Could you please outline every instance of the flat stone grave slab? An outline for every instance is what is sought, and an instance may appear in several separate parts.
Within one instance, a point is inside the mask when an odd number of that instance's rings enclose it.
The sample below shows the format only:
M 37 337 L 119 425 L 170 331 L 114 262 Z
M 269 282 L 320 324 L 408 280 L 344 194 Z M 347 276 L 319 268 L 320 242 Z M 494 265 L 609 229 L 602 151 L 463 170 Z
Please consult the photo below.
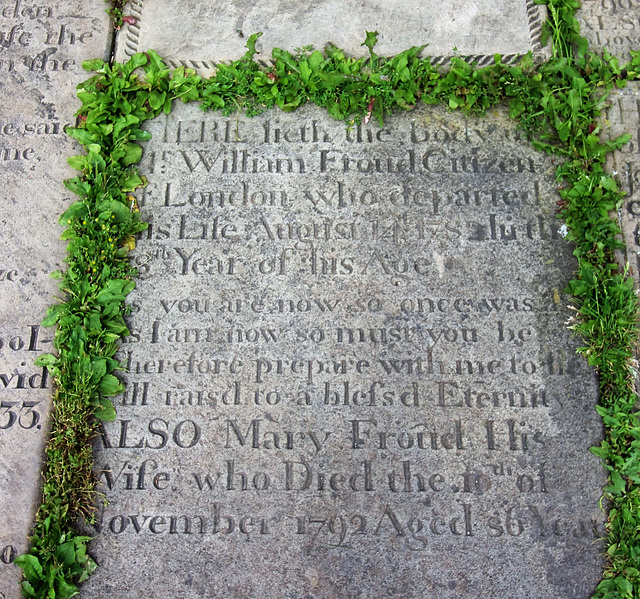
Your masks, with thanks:
M 81 590 L 83 598 L 314 597 L 589 598 L 601 576 L 605 514 L 597 506 L 606 473 L 588 449 L 601 439 L 594 374 L 575 352 L 578 343 L 564 324 L 572 317 L 563 291 L 576 266 L 555 213 L 557 160 L 533 150 L 501 110 L 476 120 L 425 107 L 389 118 L 382 129 L 373 124 L 347 128 L 311 106 L 289 115 L 274 110 L 253 119 L 204 114 L 196 105 L 180 105 L 148 126 L 154 137 L 146 146 L 142 167 L 151 182 L 137 200 L 150 229 L 140 236 L 134 256 L 141 278 L 131 297 L 130 335 L 119 354 L 128 367 L 126 394 L 117 401 L 118 416 L 95 446 L 102 501 L 91 551 L 101 566 Z
M 311 45 L 321 50 L 327 42 L 332 42 L 352 56 L 368 56 L 368 50 L 361 45 L 367 30 L 380 32 L 376 52 L 382 56 L 394 55 L 413 45 L 429 44 L 423 53 L 441 61 L 453 54 L 472 56 L 481 64 L 489 62 L 497 51 L 505 55 L 504 63 L 530 51 L 544 55 L 539 43 L 541 24 L 546 17 L 545 9 L 530 0 L 477 0 L 473 2 L 458 0 L 430 3 L 417 0 L 403 0 L 391 3 L 378 0 L 364 3 L 356 0 L 320 0 L 304 3 L 287 0 L 264 0 L 260 1 L 234 0 L 224 3 L 200 0 L 151 2 L 144 0 L 133 0 L 126 9 L 135 22 L 126 25 L 118 37 L 117 58 L 121 60 L 152 47 L 173 66 L 184 64 L 204 73 L 210 73 L 217 62 L 240 58 L 245 52 L 246 37 L 257 32 L 264 33 L 257 46 L 259 59 L 269 60 L 273 47 L 291 49 Z
M 46 370 L 34 367 L 33 361 L 39 354 L 52 350 L 53 331 L 39 326 L 57 291 L 57 282 L 48 277 L 51 272 L 62 267 L 66 245 L 59 238 L 62 229 L 56 224 L 69 196 L 62 182 L 75 174 L 67 165 L 65 158 L 80 151 L 64 133 L 64 125 L 74 122 L 76 85 L 88 77 L 80 63 L 90 57 L 107 57 L 109 45 L 109 23 L 101 2 L 70 0 L 27 2 L 20 0 L 3 0 L 0 5 L 0 193 L 2 208 L 0 223 L 0 431 L 0 512 L 0 597 L 10 599 L 19 597 L 20 570 L 11 563 L 16 555 L 28 549 L 27 539 L 39 500 L 40 470 L 50 404 L 51 382 Z
M 610 104 L 602 120 L 606 134 L 612 138 L 625 134 L 631 134 L 631 140 L 622 148 L 613 154 L 610 165 L 626 195 L 619 212 L 627 253 L 626 258 L 630 266 L 630 271 L 638 284 L 640 280 L 640 139 L 640 86 L 636 83 L 630 83 L 625 89 L 615 91 L 610 97 Z
M 582 7 L 577 13 L 577 17 L 580 23 L 582 35 L 588 39 L 592 48 L 607 49 L 611 55 L 618 57 L 623 63 L 631 59 L 630 51 L 640 51 L 640 2 L 636 0 L 582 0 Z

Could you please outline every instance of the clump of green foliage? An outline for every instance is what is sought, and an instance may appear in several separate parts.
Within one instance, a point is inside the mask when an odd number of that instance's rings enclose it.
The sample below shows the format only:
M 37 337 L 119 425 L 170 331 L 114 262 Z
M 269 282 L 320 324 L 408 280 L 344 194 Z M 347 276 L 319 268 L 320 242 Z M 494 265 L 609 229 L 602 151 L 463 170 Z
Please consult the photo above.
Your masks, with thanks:
M 128 1 L 129 0 L 103 0 L 109 3 L 109 7 L 105 10 L 110 17 L 113 23 L 113 27 L 117 29 L 121 27 L 124 21 L 124 8 Z
M 445 72 L 420 57 L 422 47 L 415 47 L 388 59 L 375 55 L 376 32 L 367 32 L 368 60 L 351 58 L 332 45 L 323 52 L 306 48 L 294 54 L 275 48 L 273 66 L 265 69 L 253 60 L 259 34 L 250 36 L 244 58 L 220 67 L 208 81 L 181 67 L 171 72 L 154 51 L 134 55 L 128 63 L 111 65 L 96 59 L 82 66 L 98 73 L 79 87 L 78 126 L 67 131 L 86 148 L 87 154 L 68 159 L 82 173 L 64 184 L 80 198 L 61 217 L 68 246 L 67 271 L 59 274 L 66 301 L 51 308 L 43 324 L 57 326 L 55 345 L 59 356 L 43 355 L 38 363 L 49 368 L 56 380 L 51 440 L 48 446 L 43 501 L 35 524 L 31 552 L 16 560 L 24 570 L 23 595 L 34 598 L 68 598 L 77 593 L 76 583 L 85 579 L 96 566 L 86 552 L 87 537 L 76 535 L 72 525 L 80 517 L 92 519 L 94 495 L 90 443 L 97 433 L 97 421 L 116 418 L 110 397 L 123 391 L 117 376 L 116 341 L 129 332 L 124 321 L 126 295 L 134 288 L 134 272 L 126 256 L 135 244 L 135 234 L 143 229 L 132 192 L 147 183 L 135 167 L 143 152 L 139 143 L 151 137 L 141 129 L 143 122 L 171 109 L 173 100 L 200 101 L 203 108 L 229 114 L 241 109 L 251 116 L 275 106 L 289 112 L 310 101 L 327 109 L 330 116 L 352 122 L 382 121 L 394 111 L 411 109 L 416 103 L 441 104 L 477 116 L 503 102 L 537 148 L 565 158 L 556 175 L 561 183 L 559 210 L 567 225 L 578 263 L 576 278 L 569 285 L 578 314 L 574 328 L 585 340 L 581 351 L 599 375 L 599 410 L 606 433 L 601 445 L 592 449 L 611 474 L 604 493 L 609 505 L 607 566 L 594 598 L 627 599 L 640 596 L 640 426 L 635 409 L 633 352 L 638 336 L 638 306 L 631 279 L 617 267 L 613 252 L 622 247 L 615 212 L 624 196 L 604 167 L 606 156 L 629 140 L 627 135 L 615 140 L 601 140 L 597 118 L 605 107 L 607 91 L 640 77 L 640 52 L 623 68 L 614 57 L 591 52 L 575 18 L 578 0 L 538 0 L 550 10 L 542 39 L 552 41 L 552 58 L 539 66 L 527 55 L 515 67 L 503 64 L 498 54 L 493 65 L 478 70 L 457 56 Z

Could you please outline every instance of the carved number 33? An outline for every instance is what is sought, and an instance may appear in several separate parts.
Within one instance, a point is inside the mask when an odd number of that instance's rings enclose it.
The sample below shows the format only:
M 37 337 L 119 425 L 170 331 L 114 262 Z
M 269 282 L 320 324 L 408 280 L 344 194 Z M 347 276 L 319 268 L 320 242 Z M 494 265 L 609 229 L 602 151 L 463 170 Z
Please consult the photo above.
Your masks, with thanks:
M 0 429 L 9 429 L 14 426 L 17 422 L 20 427 L 24 429 L 30 429 L 36 426 L 40 420 L 40 413 L 34 409 L 41 401 L 26 401 L 20 402 L 2 401 L 0 404 Z M 16 407 L 21 403 L 21 407 Z

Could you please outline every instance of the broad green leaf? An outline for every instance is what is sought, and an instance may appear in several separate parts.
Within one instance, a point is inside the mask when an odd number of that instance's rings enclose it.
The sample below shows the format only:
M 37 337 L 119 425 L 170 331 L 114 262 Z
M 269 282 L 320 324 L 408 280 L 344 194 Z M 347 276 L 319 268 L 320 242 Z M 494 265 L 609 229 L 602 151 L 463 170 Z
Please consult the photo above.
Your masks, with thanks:
M 578 91 L 574 89 L 570 89 L 567 95 L 567 101 L 572 111 L 573 112 L 577 111 L 582 104 L 582 99 Z
M 85 146 L 92 143 L 96 141 L 95 135 L 85 129 L 68 127 L 64 130 L 69 136 L 75 139 Z
M 127 173 L 127 177 L 122 184 L 122 191 L 128 192 L 133 191 L 141 187 L 146 186 L 146 179 L 141 178 L 135 171 L 131 171 Z
M 277 61 L 281 61 L 290 69 L 294 71 L 299 73 L 299 66 L 297 62 L 293 56 L 287 51 L 276 47 L 272 50 L 272 54 L 273 58 Z
M 613 192 L 617 191 L 617 184 L 615 180 L 611 177 L 609 176 L 605 176 L 607 177 L 603 177 L 601 181 L 603 188 Z
M 89 183 L 84 182 L 78 177 L 73 177 L 75 178 L 68 179 L 64 181 L 64 186 L 72 192 L 83 197 L 87 196 L 91 192 L 91 187 Z
M 97 97 L 97 94 L 83 90 L 79 90 L 76 95 L 85 105 L 89 105 L 96 101 Z
M 44 327 L 50 327 L 56 324 L 64 312 L 64 305 L 58 304 L 48 308 L 46 315 L 41 324 Z
M 85 566 L 81 575 L 78 580 L 79 583 L 81 583 L 88 579 L 90 575 L 94 572 L 97 567 L 96 563 L 91 557 L 87 556 L 87 560 Z
M 365 46 L 369 49 L 370 53 L 373 53 L 373 49 L 377 42 L 378 32 L 376 31 L 371 32 L 366 30 L 366 37 L 365 41 L 360 46 Z
M 522 114 L 526 108 L 524 103 L 519 99 L 513 99 L 509 104 L 509 114 L 510 118 L 516 118 Z
M 99 214 L 99 218 L 103 220 L 109 220 L 118 223 L 125 222 L 131 218 L 130 208 L 118 200 L 105 200 L 99 204 L 97 208 Z
M 317 71 L 324 62 L 324 57 L 320 51 L 316 50 L 308 57 L 308 63 L 313 71 Z
M 86 165 L 87 159 L 86 155 L 77 155 L 66 158 L 68 163 L 72 168 L 76 170 L 83 171 Z
M 300 73 L 301 77 L 304 82 L 308 82 L 310 77 L 312 73 L 312 70 L 306 60 L 302 60 L 299 64 L 300 68 Z
M 98 387 L 99 392 L 106 396 L 111 396 L 115 395 L 119 393 L 123 390 L 123 386 L 119 380 L 115 376 L 110 374 L 106 374 L 102 379 Z
M 32 584 L 42 579 L 43 569 L 37 557 L 31 554 L 25 554 L 17 557 L 14 562 L 17 565 L 22 568 L 25 576 Z
M 626 144 L 631 140 L 631 135 L 629 134 L 625 134 L 621 136 L 610 142 L 609 143 L 611 147 L 615 149 L 619 149 Z
M 615 577 L 615 582 L 621 592 L 625 593 L 626 596 L 630 598 L 633 597 L 633 586 L 630 581 L 620 576 Z
M 166 99 L 166 92 L 159 92 L 155 90 L 152 90 L 149 96 L 149 104 L 153 110 L 157 110 L 163 106 Z
M 135 143 L 128 143 L 125 147 L 125 155 L 121 160 L 123 165 L 128 166 L 135 163 L 139 162 L 142 156 L 142 147 Z
M 328 88 L 334 88 L 345 82 L 345 76 L 341 74 L 333 72 L 330 73 L 320 72 L 320 76 L 325 83 Z M 329 110 L 330 105 L 326 108 Z
M 625 492 L 626 486 L 626 482 L 618 472 L 614 470 L 610 472 L 611 484 L 616 493 L 621 494 Z
M 76 563 L 75 549 L 75 545 L 73 540 L 64 543 L 58 546 L 56 550 L 57 558 L 64 566 L 71 566 Z
M 82 62 L 82 68 L 88 71 L 100 71 L 104 67 L 106 63 L 101 59 L 89 59 L 91 60 L 86 60 Z
M 250 58 L 257 53 L 256 46 L 257 41 L 263 34 L 260 32 L 253 34 L 249 37 L 245 46 L 248 50 L 244 57 Z
M 102 326 L 99 312 L 93 312 L 86 316 L 85 315 L 84 325 L 88 332 L 92 334 L 95 334 L 101 330 Z
M 92 373 L 90 381 L 90 385 L 97 385 L 106 374 L 107 372 L 107 363 L 105 358 L 95 358 L 91 363 L 91 371 Z
M 147 64 L 148 60 L 147 54 L 143 53 L 135 53 L 130 59 L 127 64 L 131 72 L 137 68 L 145 66 Z
M 131 125 L 136 125 L 140 122 L 139 118 L 132 114 L 128 114 L 119 116 L 116 121 L 113 128 L 113 133 L 114 137 L 119 137 L 122 131 L 127 128 L 133 126 Z
M 593 446 L 589 448 L 590 452 L 599 457 L 602 459 L 607 459 L 609 455 L 609 451 L 601 446 Z
M 23 580 L 21 584 L 21 587 L 23 596 L 30 598 L 36 598 L 37 596 L 35 590 L 31 584 L 28 580 Z
M 94 412 L 94 416 L 98 419 L 102 421 L 109 422 L 113 422 L 117 416 L 116 411 L 111 401 L 105 398 L 100 398 L 100 405 L 96 408 Z
M 55 587 L 56 589 L 56 599 L 69 599 L 74 596 L 78 595 L 78 590 L 76 586 L 66 581 L 62 575 L 59 575 L 56 579 Z
M 70 205 L 67 209 L 61 216 L 58 222 L 62 225 L 67 225 L 72 224 L 73 219 L 81 219 L 85 218 L 88 213 L 88 209 L 84 203 L 80 201 L 76 201 Z
M 150 50 L 145 54 L 148 59 L 147 63 L 143 65 L 148 76 L 148 79 L 153 81 L 168 73 L 168 70 L 161 58 L 154 50 Z
M 58 363 L 58 359 L 52 354 L 43 354 L 37 358 L 34 362 L 35 366 L 53 367 Z
M 225 102 L 223 98 L 220 96 L 216 94 L 212 94 L 207 96 L 207 100 L 215 107 L 219 108 L 223 108 L 225 106 Z
M 96 303 L 103 306 L 113 301 L 123 301 L 128 293 L 135 288 L 135 282 L 119 279 L 110 279 L 96 297 Z

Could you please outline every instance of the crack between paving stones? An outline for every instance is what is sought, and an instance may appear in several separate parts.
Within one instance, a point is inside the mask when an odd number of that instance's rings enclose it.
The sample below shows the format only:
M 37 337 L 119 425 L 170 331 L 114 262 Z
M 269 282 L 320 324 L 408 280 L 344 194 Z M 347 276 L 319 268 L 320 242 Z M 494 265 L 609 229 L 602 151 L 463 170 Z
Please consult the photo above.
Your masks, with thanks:
M 118 31 L 115 27 L 114 28 L 110 22 L 110 28 L 111 30 L 109 34 L 110 39 L 109 40 L 109 46 L 108 65 L 113 66 L 115 60 L 116 52 L 117 35 Z

